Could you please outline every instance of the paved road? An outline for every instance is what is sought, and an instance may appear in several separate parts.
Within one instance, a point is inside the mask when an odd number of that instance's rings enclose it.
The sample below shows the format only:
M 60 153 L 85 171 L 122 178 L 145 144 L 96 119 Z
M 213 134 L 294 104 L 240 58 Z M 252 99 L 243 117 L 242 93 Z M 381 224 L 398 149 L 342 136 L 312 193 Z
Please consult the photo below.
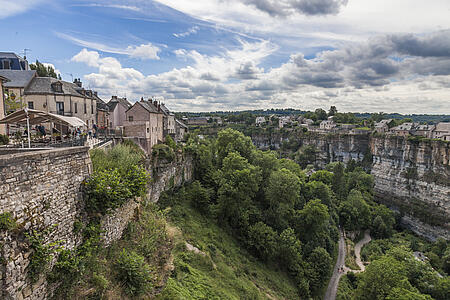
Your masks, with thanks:
M 333 300 L 336 298 L 337 290 L 340 278 L 343 274 L 338 270 L 345 265 L 345 260 L 346 250 L 345 241 L 342 229 L 340 232 L 339 247 L 338 257 L 330 280 L 329 283 L 327 290 L 324 297 L 324 300 Z

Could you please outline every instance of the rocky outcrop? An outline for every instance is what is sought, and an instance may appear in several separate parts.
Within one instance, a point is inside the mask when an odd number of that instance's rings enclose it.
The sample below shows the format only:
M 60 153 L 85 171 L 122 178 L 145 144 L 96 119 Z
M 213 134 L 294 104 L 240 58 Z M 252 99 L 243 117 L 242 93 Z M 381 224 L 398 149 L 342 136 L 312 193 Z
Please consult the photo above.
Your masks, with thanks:
M 379 201 L 401 212 L 404 224 L 415 232 L 433 240 L 440 236 L 450 240 L 450 144 L 440 141 L 424 140 L 420 141 L 394 136 L 372 137 L 370 141 L 370 149 L 373 156 L 372 174 L 375 180 L 375 192 Z

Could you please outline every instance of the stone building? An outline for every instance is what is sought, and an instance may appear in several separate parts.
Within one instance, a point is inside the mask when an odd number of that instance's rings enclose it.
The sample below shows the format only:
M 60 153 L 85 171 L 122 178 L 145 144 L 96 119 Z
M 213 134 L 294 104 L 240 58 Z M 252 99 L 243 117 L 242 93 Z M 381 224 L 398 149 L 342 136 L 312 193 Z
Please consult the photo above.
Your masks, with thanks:
M 432 133 L 435 128 L 435 125 L 418 125 L 410 132 L 412 135 L 426 137 L 426 138 L 430 138 L 432 137 Z
M 188 130 L 188 128 L 184 123 L 177 119 L 175 119 L 175 125 L 176 123 L 175 130 L 176 128 L 175 141 L 177 142 L 186 140 L 185 139 L 185 135 L 187 134 Z
M 140 144 L 147 153 L 151 153 L 152 147 L 158 143 L 164 141 L 163 130 L 163 120 L 164 116 L 160 104 L 156 101 L 146 101 L 142 99 L 136 103 L 126 111 L 126 119 L 124 122 L 124 136 L 126 137 L 133 138 L 136 142 Z
M 256 117 L 255 121 L 255 125 L 258 126 L 259 126 L 265 123 L 266 122 L 266 118 L 263 116 L 258 116 L 260 117 Z
M 0 115 L 0 119 L 3 119 L 5 116 L 5 103 L 3 87 L 3 83 L 8 81 L 8 79 L 6 77 L 0 76 Z M 4 124 L 0 124 L 0 134 L 6 134 L 6 127 Z
M 77 117 L 84 121 L 90 129 L 96 122 L 96 104 L 99 99 L 96 92 L 84 89 L 80 80 L 75 78 L 74 83 L 64 81 L 49 77 L 34 77 L 24 91 L 24 103 L 29 108 L 48 112 L 64 116 Z
M 415 125 L 415 124 L 411 122 L 407 122 L 395 127 L 394 127 L 390 129 L 390 133 L 395 135 L 400 136 L 406 137 L 406 136 L 410 135 L 411 131 L 414 129 Z
M 99 98 L 97 101 L 96 107 L 97 109 L 96 122 L 99 129 L 107 129 L 109 124 L 109 109 L 107 105 L 104 101 Z
M 338 125 L 334 122 L 333 117 L 329 117 L 328 120 L 325 120 L 321 122 L 319 128 L 323 130 L 330 130 L 336 127 Z
M 108 106 L 109 113 L 108 120 L 109 128 L 112 129 L 116 129 L 124 126 L 124 122 L 126 119 L 126 111 L 133 106 L 132 105 L 126 98 L 121 98 L 117 96 L 112 96 L 111 100 L 105 104 Z
M 19 70 L 0 70 L 0 76 L 6 77 L 9 81 L 3 84 L 4 92 L 10 100 L 17 103 L 17 108 L 24 106 L 26 106 L 25 97 L 25 91 L 29 86 L 32 81 L 37 75 L 36 71 L 30 70 L 21 71 Z M 12 107 L 5 107 L 5 113 L 11 112 L 16 109 Z
M 169 110 L 165 105 L 164 103 L 161 103 L 160 107 L 163 114 L 163 136 L 165 137 L 168 135 L 175 137 L 176 132 L 175 115 L 171 112 Z
M 377 123 L 375 123 L 375 131 L 379 133 L 385 133 L 389 131 L 389 125 L 392 121 L 392 119 L 384 119 Z
M 29 70 L 29 66 L 27 60 L 11 52 L 0 52 L 0 70 Z
M 432 132 L 431 135 L 432 138 L 445 140 L 446 141 L 450 141 L 450 122 L 441 122 L 437 124 L 436 125 L 436 126 Z

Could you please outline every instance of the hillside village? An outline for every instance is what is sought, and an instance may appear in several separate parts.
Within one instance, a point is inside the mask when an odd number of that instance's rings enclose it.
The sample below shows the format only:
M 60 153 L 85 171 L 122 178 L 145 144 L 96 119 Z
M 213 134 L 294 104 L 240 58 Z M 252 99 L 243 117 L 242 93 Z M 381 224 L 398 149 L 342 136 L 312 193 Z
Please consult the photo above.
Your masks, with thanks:
M 39 120 L 31 120 L 30 134 L 37 141 L 44 141 L 45 137 L 55 135 L 54 140 L 62 141 L 66 136 L 66 140 L 76 136 L 77 138 L 86 137 L 96 138 L 101 137 L 119 137 L 133 140 L 140 145 L 149 154 L 154 145 L 165 140 L 166 136 L 170 136 L 176 141 L 182 141 L 187 131 L 187 126 L 181 121 L 175 118 L 174 114 L 159 100 L 142 98 L 133 104 L 128 99 L 114 95 L 107 101 L 102 100 L 96 91 L 84 87 L 82 82 L 78 77 L 71 82 L 51 77 L 39 77 L 37 70 L 31 70 L 28 61 L 14 53 L 6 52 L 0 52 L 0 89 L 2 90 L 0 102 L 0 119 L 24 109 L 46 113 L 46 116 L 54 122 L 46 122 Z M 15 121 L 7 121 L 7 124 L 0 124 L 0 134 L 11 136 L 27 137 L 16 125 Z

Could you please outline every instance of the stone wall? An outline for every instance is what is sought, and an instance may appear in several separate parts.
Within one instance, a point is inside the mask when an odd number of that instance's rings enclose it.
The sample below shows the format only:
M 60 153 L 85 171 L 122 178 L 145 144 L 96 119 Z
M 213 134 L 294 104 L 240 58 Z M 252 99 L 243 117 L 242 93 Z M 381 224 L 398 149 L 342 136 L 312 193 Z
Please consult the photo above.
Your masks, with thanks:
M 41 232 L 48 228 L 50 233 L 45 237 L 45 243 L 60 242 L 65 249 L 73 249 L 82 242 L 81 233 L 74 233 L 74 222 L 79 221 L 86 221 L 86 215 L 83 204 L 83 198 L 81 188 L 82 182 L 92 173 L 92 166 L 87 147 L 75 147 L 71 148 L 31 151 L 16 153 L 0 150 L 0 214 L 10 212 L 17 223 L 19 229 L 11 231 L 0 230 L 0 265 L 0 299 L 46 299 L 50 289 L 45 279 L 45 274 L 41 275 L 37 282 L 31 283 L 28 275 L 27 268 L 30 262 L 31 251 L 25 237 L 25 232 L 33 229 Z M 149 192 L 145 199 L 130 200 L 122 206 L 102 217 L 100 222 L 102 231 L 101 237 L 106 247 L 121 237 L 128 223 L 135 217 L 136 213 L 143 201 L 157 202 L 162 191 L 181 185 L 192 179 L 192 159 L 186 158 L 179 154 L 174 162 L 156 161 L 147 164 L 152 179 L 149 185 Z
M 9 154 L 0 153 L 0 214 L 10 212 L 18 224 L 18 229 L 14 233 L 6 232 L 1 232 L 0 239 L 3 260 L 1 269 L 0 286 L 0 299 L 45 299 L 46 282 L 42 278 L 32 285 L 27 275 L 27 267 L 30 262 L 30 251 L 24 237 L 24 232 L 31 229 L 40 231 L 48 229 L 50 234 L 46 237 L 46 243 L 61 242 L 62 246 L 68 249 L 74 249 L 81 241 L 81 236 L 73 232 L 74 223 L 80 215 L 82 204 L 81 182 L 91 174 L 91 163 L 87 147 L 69 148 L 37 151 Z

